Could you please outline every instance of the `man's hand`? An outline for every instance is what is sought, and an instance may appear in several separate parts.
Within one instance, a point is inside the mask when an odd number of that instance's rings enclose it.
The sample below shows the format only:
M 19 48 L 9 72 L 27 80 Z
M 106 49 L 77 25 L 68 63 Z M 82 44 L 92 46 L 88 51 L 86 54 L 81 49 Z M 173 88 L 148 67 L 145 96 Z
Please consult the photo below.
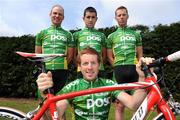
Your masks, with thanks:
M 145 57 L 141 57 L 141 58 L 138 63 L 137 65 L 136 63 L 136 71 L 138 72 L 139 76 L 139 81 L 144 81 L 145 76 L 143 71 L 141 70 L 141 66 L 142 62 L 146 63 L 148 65 L 153 62 L 154 58 L 147 57 L 143 58 Z M 152 72 L 152 69 L 151 70 Z
M 42 73 L 39 75 L 37 80 L 36 80 L 38 87 L 38 89 L 42 92 L 47 89 L 53 86 L 52 75 L 51 71 L 50 73 L 49 71 L 46 75 L 46 73 Z

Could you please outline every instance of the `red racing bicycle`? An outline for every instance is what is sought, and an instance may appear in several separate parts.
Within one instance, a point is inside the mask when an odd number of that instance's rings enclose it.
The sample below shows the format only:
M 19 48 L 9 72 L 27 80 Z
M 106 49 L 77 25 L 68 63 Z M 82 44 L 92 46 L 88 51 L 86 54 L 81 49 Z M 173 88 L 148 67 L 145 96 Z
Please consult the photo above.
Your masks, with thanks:
M 152 108 L 156 108 L 158 113 L 156 117 L 152 120 L 176 120 L 175 115 L 180 114 L 180 103 L 176 102 L 172 96 L 173 95 L 169 92 L 170 97 L 168 101 L 165 100 L 162 94 L 159 86 L 158 83 L 164 76 L 161 77 L 161 79 L 157 79 L 156 75 L 154 75 L 149 69 L 151 68 L 149 67 L 162 66 L 167 62 L 172 62 L 177 60 L 180 59 L 180 51 L 179 51 L 165 57 L 155 60 L 152 64 L 148 65 L 144 64 L 142 64 L 142 70 L 144 71 L 146 78 L 145 77 L 145 82 L 138 82 L 122 84 L 118 85 L 95 88 L 79 91 L 73 92 L 66 94 L 54 96 L 51 92 L 51 90 L 48 90 L 48 93 L 46 98 L 40 103 L 36 109 L 31 111 L 27 113 L 24 113 L 15 109 L 11 108 L 5 107 L 0 106 L 0 119 L 7 118 L 14 120 L 38 120 L 45 114 L 46 110 L 50 110 L 52 120 L 59 120 L 58 118 L 58 114 L 55 108 L 55 103 L 60 100 L 90 94 L 103 92 L 117 90 L 122 90 L 143 89 L 141 88 L 146 89 L 148 94 L 147 95 L 142 103 L 132 117 L 131 120 L 144 120 L 149 112 L 150 112 Z M 18 52 L 16 53 L 31 60 L 32 61 L 44 62 L 48 60 L 51 60 L 57 57 L 65 57 L 65 55 L 59 54 L 38 54 L 30 53 Z

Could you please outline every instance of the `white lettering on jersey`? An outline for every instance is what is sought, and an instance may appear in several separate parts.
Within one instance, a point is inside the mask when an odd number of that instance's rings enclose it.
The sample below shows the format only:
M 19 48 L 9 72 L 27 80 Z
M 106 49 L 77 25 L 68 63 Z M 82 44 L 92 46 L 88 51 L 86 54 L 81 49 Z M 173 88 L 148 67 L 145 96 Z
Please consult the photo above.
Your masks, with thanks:
M 63 36 L 59 35 L 51 35 L 51 40 L 53 41 L 54 40 L 58 40 L 67 41 L 67 38 Z
M 110 97 L 106 97 L 108 98 L 99 98 L 95 100 L 91 99 L 87 99 L 87 109 L 89 109 L 95 106 L 97 107 L 108 106 L 106 105 L 110 104 Z
M 101 41 L 101 38 L 98 36 L 87 36 L 87 41 L 96 40 L 97 41 Z
M 70 87 L 77 85 L 75 84 L 79 84 L 79 81 L 74 81 L 66 85 L 66 86 L 67 89 L 72 88 Z
M 120 36 L 120 41 L 126 41 L 124 40 L 131 41 L 135 41 L 136 40 L 134 36 L 130 36 L 129 35 L 125 36 Z
M 109 79 L 108 80 L 107 78 L 106 83 L 117 84 L 115 82 Z

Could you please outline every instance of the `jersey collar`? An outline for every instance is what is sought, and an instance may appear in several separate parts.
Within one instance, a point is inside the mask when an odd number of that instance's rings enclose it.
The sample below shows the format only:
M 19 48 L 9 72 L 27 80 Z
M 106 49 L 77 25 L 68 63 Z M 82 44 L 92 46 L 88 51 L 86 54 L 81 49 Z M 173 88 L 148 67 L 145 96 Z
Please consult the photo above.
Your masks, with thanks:
M 129 28 L 127 26 L 123 27 L 120 27 L 119 25 L 118 29 L 123 30 Z
M 89 83 L 93 82 L 94 83 L 99 80 L 98 79 L 97 77 L 95 80 L 91 81 L 85 80 L 83 77 L 83 80 L 84 82 L 89 84 Z
M 51 27 L 54 28 L 58 29 L 62 29 L 62 27 L 60 26 L 56 26 L 52 24 Z
M 96 29 L 94 28 L 89 28 L 85 27 L 84 30 L 88 30 L 92 31 Z

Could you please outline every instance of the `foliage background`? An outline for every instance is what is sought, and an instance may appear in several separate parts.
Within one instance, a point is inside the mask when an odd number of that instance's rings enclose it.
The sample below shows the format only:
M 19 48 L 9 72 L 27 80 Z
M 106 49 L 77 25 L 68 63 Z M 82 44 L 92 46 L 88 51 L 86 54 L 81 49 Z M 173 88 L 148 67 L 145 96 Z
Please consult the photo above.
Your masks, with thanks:
M 0 97 L 21 97 L 27 98 L 32 97 L 36 97 L 36 85 L 35 80 L 37 76 L 33 74 L 37 72 L 38 66 L 32 63 L 26 59 L 19 56 L 15 54 L 15 51 L 34 52 L 35 40 L 35 36 L 29 35 L 25 35 L 18 37 L 0 37 Z M 176 23 L 173 23 L 169 25 L 162 25 L 160 24 L 150 29 L 149 27 L 141 25 L 132 26 L 133 29 L 140 31 L 143 39 L 144 56 L 149 56 L 157 58 L 166 56 L 179 50 L 180 50 L 180 22 Z M 167 87 L 173 92 L 178 99 L 180 99 L 180 93 L 178 93 L 180 86 L 180 77 L 177 77 L 178 74 L 180 74 L 180 60 L 175 62 L 171 63 L 165 67 L 165 82 L 167 83 Z M 108 28 L 100 28 L 99 30 L 103 32 L 107 37 L 111 33 L 116 30 L 116 26 Z M 69 69 L 70 72 L 68 82 L 74 80 L 75 70 L 74 66 L 70 64 Z M 113 71 L 109 68 L 108 71 Z M 72 33 L 76 31 L 71 30 Z M 108 68 L 112 67 L 107 67 Z

